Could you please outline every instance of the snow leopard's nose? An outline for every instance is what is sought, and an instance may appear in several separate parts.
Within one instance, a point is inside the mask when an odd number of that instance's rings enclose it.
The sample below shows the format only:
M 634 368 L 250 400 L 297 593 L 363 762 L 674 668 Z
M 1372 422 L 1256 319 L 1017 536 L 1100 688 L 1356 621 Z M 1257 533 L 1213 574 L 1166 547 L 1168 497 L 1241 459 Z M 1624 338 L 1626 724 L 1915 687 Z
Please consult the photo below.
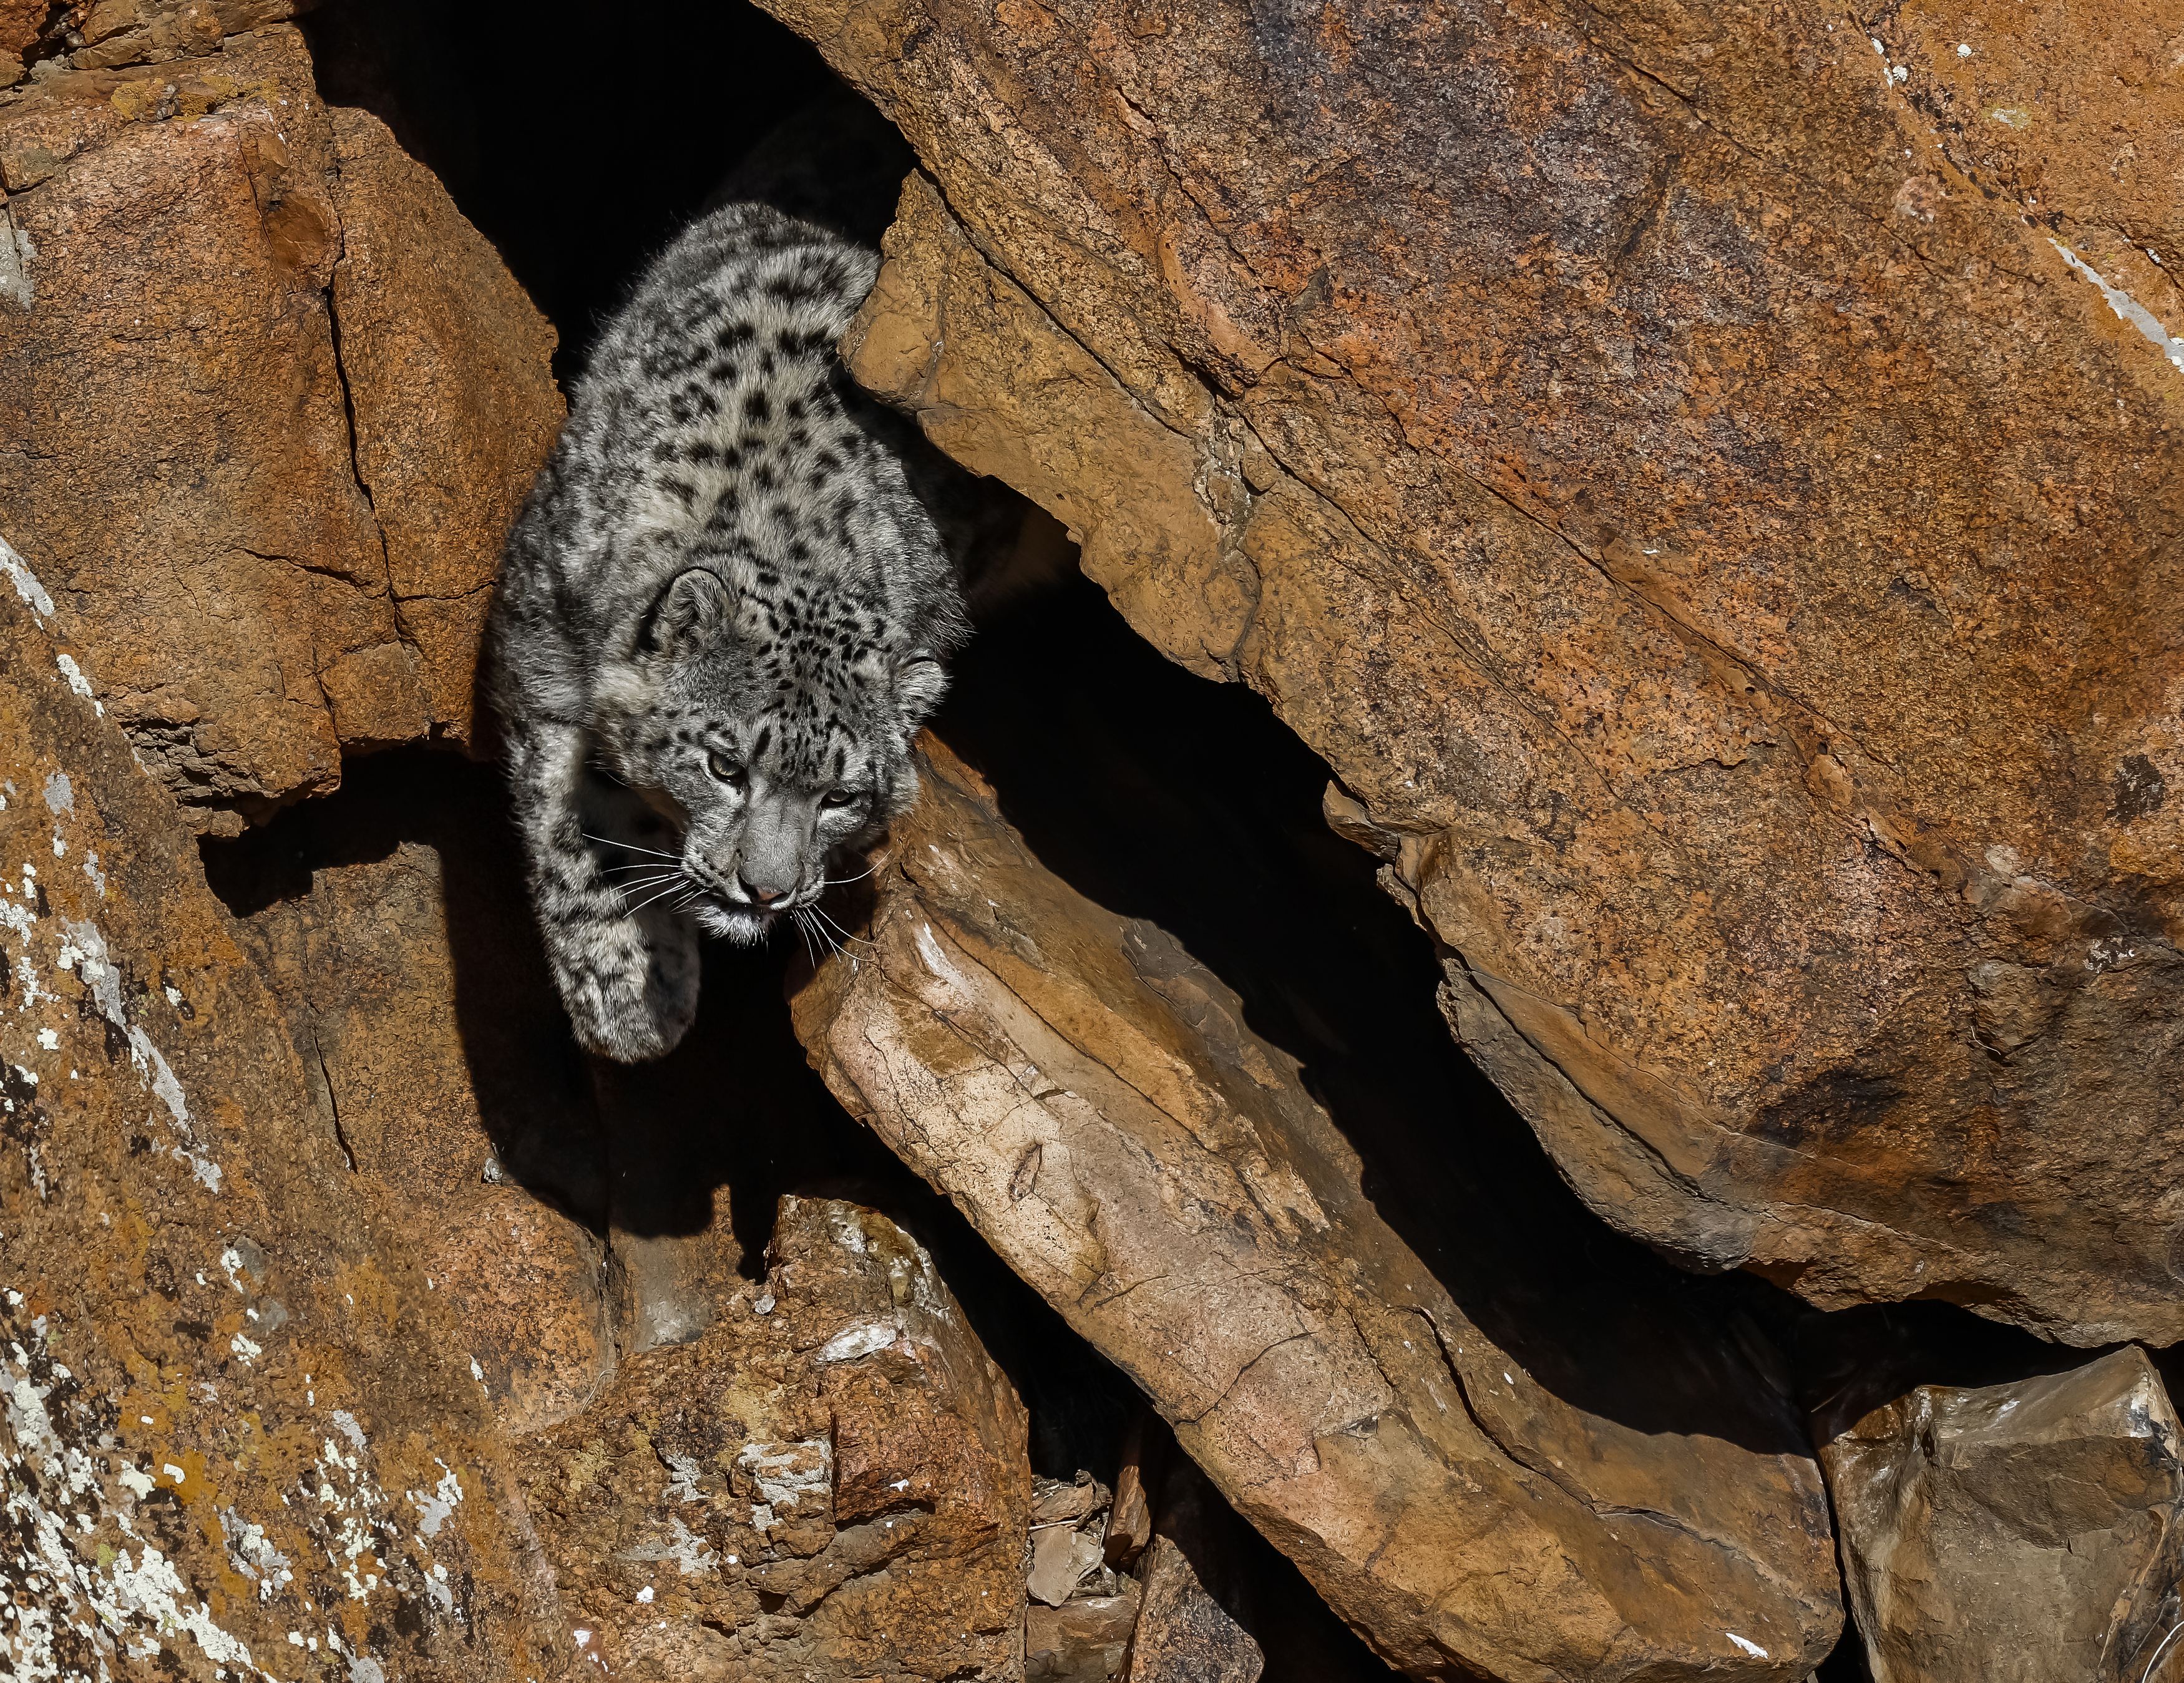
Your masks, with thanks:
M 788 891 L 782 888 L 755 881 L 749 875 L 738 874 L 738 883 L 747 896 L 754 902 L 763 905 L 771 903 L 782 898 Z

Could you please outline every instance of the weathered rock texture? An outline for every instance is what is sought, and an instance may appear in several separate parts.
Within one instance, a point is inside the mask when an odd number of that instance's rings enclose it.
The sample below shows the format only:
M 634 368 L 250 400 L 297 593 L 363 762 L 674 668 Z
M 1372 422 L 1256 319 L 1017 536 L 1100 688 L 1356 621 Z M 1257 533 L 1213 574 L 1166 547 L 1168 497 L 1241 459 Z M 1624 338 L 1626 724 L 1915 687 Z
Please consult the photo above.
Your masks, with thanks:
M 1140 1568 L 1142 1604 L 1130 1646 L 1125 1677 L 1128 1683 L 1256 1683 L 1266 1666 L 1263 1649 L 1237 1614 L 1247 1611 L 1234 1582 L 1224 1582 L 1218 1544 L 1221 1523 L 1234 1524 L 1195 1465 L 1178 1457 L 1165 1483 L 1159 1524 Z
M 221 25 L 287 8 L 193 5 L 144 31 L 102 34 L 64 67 L 0 98 L 0 530 L 44 580 L 109 710 L 187 810 L 216 832 L 339 783 L 341 751 L 415 739 L 466 740 L 477 631 L 501 537 L 561 417 L 548 364 L 554 338 L 489 248 L 374 119 L 323 106 L 298 33 L 284 24 L 221 41 Z M 136 16 L 125 0 L 94 8 L 99 30 Z M 176 58 L 159 29 L 182 28 L 196 56 Z
M 526 1444 L 526 1491 L 568 1609 L 611 1676 L 682 1683 L 850 1679 L 1021 1680 L 1025 1542 L 1031 1486 L 1023 1409 L 919 1245 L 883 1215 L 843 1201 L 784 1198 L 764 1284 L 746 1285 L 703 1339 L 635 1357 L 591 1412 Z
M 905 129 L 932 176 L 907 191 L 887 271 L 849 348 L 860 377 L 914 411 L 944 448 L 1033 495 L 1083 539 L 1085 566 L 1146 637 L 1198 672 L 1246 679 L 1334 766 L 1351 823 L 1446 945 L 1449 1018 L 1602 1216 L 1705 1268 L 1750 1264 L 1823 1304 L 1938 1296 L 2075 1342 L 2184 1337 L 2178 1112 L 2184 854 L 2180 440 L 2184 93 L 2163 8 L 1927 6 L 1863 30 L 1825 10 L 1357 0 L 1329 8 L 1212 3 L 1184 19 L 1126 0 L 769 0 Z
M 281 1015 L 202 880 L 182 816 L 95 699 L 96 655 L 43 630 L 59 616 L 34 576 L 0 548 L 0 846 L 10 865 L 0 897 L 0 1389 L 8 1548 L 0 1561 L 0 1666 L 19 1677 L 298 1677 L 538 1680 L 566 1676 L 570 1650 L 499 1457 L 482 1394 L 462 1366 L 460 1328 L 426 1282 L 370 1185 L 353 1175 L 321 1127 Z
M 521 1434 L 577 1413 L 608 1380 L 616 1356 L 604 1252 L 597 1237 L 531 1187 L 579 1208 L 598 1198 L 599 1133 L 588 1073 L 545 971 L 496 779 L 482 766 L 413 757 L 370 766 L 335 800 L 292 813 L 264 838 L 214 850 L 209 876 L 238 917 L 234 931 L 281 1002 L 315 1105 L 315 1124 L 394 1211 L 429 1285 L 460 1307 L 465 1357 L 477 1363 L 503 1429 Z
M 1531 1307 L 1522 1359 L 1479 1324 L 1538 1292 L 1521 1227 L 1468 1207 L 1453 1296 L 1360 1192 L 1358 1161 L 1301 1087 L 1295 1061 L 1249 1032 L 1233 994 L 1157 928 L 1106 913 L 1052 877 L 1022 847 L 974 777 L 937 747 L 928 755 L 926 796 L 874 875 L 867 945 L 832 960 L 794 999 L 799 1030 L 836 1095 L 959 1207 L 1014 1268 L 1145 1390 L 1191 1457 L 1386 1658 L 1417 1675 L 1542 1679 L 1801 1678 L 1832 1645 L 1841 1619 L 1825 1502 L 1797 1420 L 1727 1341 L 1681 1310 L 1595 1270 L 1553 1312 Z
M 2144 1353 L 2130 1346 L 2074 1372 L 1969 1390 L 1925 1385 L 1859 1420 L 1822 1446 L 1855 1616 L 1876 1683 L 2053 1683 L 2088 1679 L 2121 1683 L 2169 1675 L 2179 1591 L 2184 1585 L 2184 1471 L 2177 1416 Z

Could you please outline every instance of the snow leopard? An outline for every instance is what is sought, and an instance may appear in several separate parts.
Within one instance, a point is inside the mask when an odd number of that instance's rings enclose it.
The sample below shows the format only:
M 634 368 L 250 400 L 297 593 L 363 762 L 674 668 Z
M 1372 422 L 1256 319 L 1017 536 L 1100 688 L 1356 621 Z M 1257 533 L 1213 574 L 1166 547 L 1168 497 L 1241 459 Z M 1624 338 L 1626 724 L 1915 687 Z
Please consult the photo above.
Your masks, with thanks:
M 699 933 L 750 945 L 788 917 L 815 926 L 831 865 L 877 839 L 917 794 L 911 741 L 946 692 L 945 661 L 969 636 L 961 572 L 978 521 L 951 468 L 906 421 L 861 393 L 838 356 L 837 344 L 876 279 L 878 254 L 813 224 L 749 203 L 724 206 L 689 226 L 653 264 L 603 333 L 574 392 L 567 423 L 512 527 L 488 623 L 488 688 L 498 711 L 537 917 L 559 993 L 585 1048 L 621 1062 L 660 1057 L 687 1033 L 698 1006 Z

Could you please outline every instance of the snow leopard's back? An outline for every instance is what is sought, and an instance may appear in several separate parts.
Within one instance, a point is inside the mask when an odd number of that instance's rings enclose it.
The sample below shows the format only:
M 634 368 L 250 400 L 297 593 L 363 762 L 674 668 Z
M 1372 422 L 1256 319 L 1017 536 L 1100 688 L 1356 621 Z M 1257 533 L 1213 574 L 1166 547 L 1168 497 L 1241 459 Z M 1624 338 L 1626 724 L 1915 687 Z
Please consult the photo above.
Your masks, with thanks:
M 667 579 L 694 564 L 722 568 L 731 588 L 763 594 L 781 578 L 880 603 L 914 640 L 948 653 L 967 635 L 948 547 L 911 483 L 930 450 L 906 424 L 854 388 L 833 350 L 877 275 L 878 254 L 759 204 L 729 205 L 691 226 L 654 264 L 595 347 L 560 440 L 511 536 L 501 589 L 499 654 L 521 666 L 579 713 Z

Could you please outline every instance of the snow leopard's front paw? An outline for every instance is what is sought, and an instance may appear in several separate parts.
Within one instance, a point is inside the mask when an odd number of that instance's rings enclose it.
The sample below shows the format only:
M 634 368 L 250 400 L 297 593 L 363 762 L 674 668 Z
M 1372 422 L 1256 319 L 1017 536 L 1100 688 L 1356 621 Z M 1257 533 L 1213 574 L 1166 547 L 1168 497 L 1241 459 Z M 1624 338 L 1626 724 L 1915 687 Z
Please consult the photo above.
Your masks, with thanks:
M 694 1019 L 699 991 L 699 956 L 695 933 L 682 918 L 622 918 L 608 924 L 549 932 L 548 946 L 556 983 L 580 1043 L 590 1052 L 622 1062 L 641 1062 L 660 1057 L 677 1045 Z

